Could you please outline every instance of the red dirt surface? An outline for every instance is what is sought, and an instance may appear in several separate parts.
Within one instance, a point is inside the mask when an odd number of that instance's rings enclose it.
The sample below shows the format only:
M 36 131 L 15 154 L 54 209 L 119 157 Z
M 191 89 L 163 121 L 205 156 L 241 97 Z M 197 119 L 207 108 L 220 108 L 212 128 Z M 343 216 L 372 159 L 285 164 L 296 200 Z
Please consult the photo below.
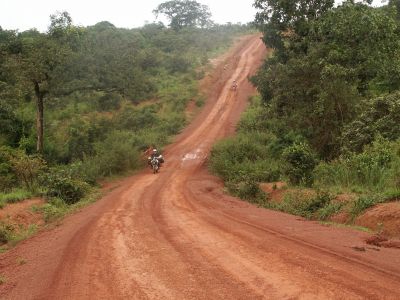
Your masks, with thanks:
M 268 196 L 268 199 L 273 202 L 279 203 L 282 202 L 287 191 L 286 188 L 287 187 L 286 183 L 282 182 L 273 182 L 271 183 L 261 183 L 260 186 L 261 190 L 265 192 Z
M 208 174 L 205 164 L 211 146 L 218 139 L 234 132 L 235 125 L 246 104 L 248 96 L 255 91 L 246 80 L 265 56 L 265 49 L 259 37 L 246 38 L 237 48 L 232 57 L 232 72 L 217 67 L 208 103 L 194 121 L 165 152 L 166 162 L 160 173 L 155 175 L 148 170 L 126 179 L 97 203 L 65 219 L 62 225 L 25 241 L 0 257 L 0 272 L 7 281 L 0 286 L 0 298 L 5 299 L 400 299 L 400 251 L 393 249 L 374 250 L 363 241 L 370 235 L 349 229 L 329 227 L 278 212 L 261 209 L 224 194 L 222 181 Z M 229 91 L 233 79 L 239 80 L 238 92 Z M 28 262 L 20 266 L 16 263 L 17 257 L 22 257 Z
M 389 237 L 393 237 L 400 238 L 400 201 L 380 204 L 368 210 L 356 219 L 356 224 L 362 226 L 367 227 L 380 232 L 384 235 Z
M 12 224 L 24 226 L 28 226 L 32 224 L 36 224 L 38 225 L 44 223 L 41 213 L 36 213 L 31 210 L 32 206 L 37 205 L 42 205 L 44 202 L 44 200 L 39 198 L 35 198 L 11 204 L 7 204 L 3 209 L 0 209 L 0 222 L 4 222 L 8 224 Z

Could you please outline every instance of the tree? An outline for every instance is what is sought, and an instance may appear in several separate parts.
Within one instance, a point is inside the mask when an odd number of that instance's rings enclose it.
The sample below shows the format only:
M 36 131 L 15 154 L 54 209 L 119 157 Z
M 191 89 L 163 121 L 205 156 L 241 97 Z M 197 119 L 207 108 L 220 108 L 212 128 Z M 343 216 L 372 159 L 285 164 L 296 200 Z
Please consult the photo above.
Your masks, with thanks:
M 64 72 L 63 67 L 71 53 L 71 49 L 67 43 L 65 37 L 68 31 L 71 27 L 71 18 L 67 12 L 63 12 L 51 16 L 51 25 L 47 34 L 40 33 L 35 30 L 26 31 L 18 35 L 18 46 L 16 51 L 9 51 L 10 56 L 9 65 L 18 78 L 19 84 L 25 87 L 31 87 L 36 98 L 37 115 L 36 118 L 37 142 L 36 149 L 38 153 L 43 153 L 44 130 L 44 99 L 50 93 L 56 90 L 61 83 Z
M 385 10 L 371 7 L 363 3 L 355 3 L 347 0 L 343 5 L 330 9 L 312 21 L 307 21 L 307 34 L 301 37 L 295 20 L 308 20 L 304 13 L 289 10 L 285 10 L 274 17 L 276 21 L 270 21 L 275 25 L 293 32 L 279 35 L 284 49 L 276 48 L 275 56 L 268 60 L 255 79 L 263 98 L 265 104 L 269 107 L 268 118 L 277 120 L 276 124 L 282 124 L 273 131 L 279 136 L 292 130 L 306 138 L 310 146 L 324 159 L 332 159 L 341 153 L 341 136 L 344 129 L 357 115 L 362 107 L 361 103 L 372 96 L 383 93 L 390 93 L 400 88 L 400 55 L 399 28 L 392 13 Z M 272 1 L 281 5 L 285 1 Z
M 185 27 L 206 27 L 213 23 L 210 21 L 211 13 L 208 7 L 197 2 L 193 0 L 172 0 L 160 4 L 153 12 L 157 17 L 161 14 L 165 15 L 169 20 L 170 22 L 169 26 L 174 29 L 177 30 L 181 29 Z
M 282 59 L 286 56 L 284 39 L 298 39 L 300 40 L 308 34 L 312 21 L 316 20 L 324 13 L 332 8 L 334 4 L 334 0 L 255 0 L 253 6 L 260 11 L 256 13 L 255 22 L 264 33 L 264 37 L 263 40 L 268 47 L 279 50 L 278 56 Z

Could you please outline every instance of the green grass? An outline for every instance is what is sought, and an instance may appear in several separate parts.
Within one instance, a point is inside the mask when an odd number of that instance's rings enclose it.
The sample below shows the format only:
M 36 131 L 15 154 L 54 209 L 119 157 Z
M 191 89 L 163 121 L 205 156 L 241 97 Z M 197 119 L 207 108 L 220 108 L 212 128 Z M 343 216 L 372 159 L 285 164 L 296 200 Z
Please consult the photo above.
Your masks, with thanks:
M 348 228 L 360 231 L 369 233 L 373 231 L 368 228 L 360 226 L 346 224 L 342 224 L 333 222 L 325 221 L 320 221 L 319 223 L 326 226 L 330 226 L 340 228 Z
M 11 203 L 15 203 L 32 197 L 33 195 L 33 193 L 23 189 L 16 189 L 12 191 L 7 193 L 0 193 L 0 208 L 3 208 L 6 204 Z
M 67 215 L 77 211 L 82 208 L 94 202 L 100 198 L 101 194 L 99 189 L 92 189 L 86 196 L 79 201 L 71 205 L 66 204 L 64 201 L 58 198 L 49 199 L 46 204 L 39 206 L 33 206 L 32 209 L 34 212 L 38 212 L 43 214 L 43 218 L 47 224 L 54 222 L 61 219 Z

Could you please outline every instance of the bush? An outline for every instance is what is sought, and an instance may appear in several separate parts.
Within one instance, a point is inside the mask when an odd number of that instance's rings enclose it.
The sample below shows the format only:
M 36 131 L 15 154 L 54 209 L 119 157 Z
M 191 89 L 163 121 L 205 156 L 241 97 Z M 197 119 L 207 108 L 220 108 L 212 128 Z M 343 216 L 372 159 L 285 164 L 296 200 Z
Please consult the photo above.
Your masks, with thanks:
M 1 221 L 0 226 L 0 245 L 3 244 L 5 244 L 13 238 L 14 233 L 15 229 L 12 225 L 3 223 Z
M 329 206 L 333 197 L 330 193 L 323 191 L 318 192 L 317 195 L 309 195 L 301 191 L 297 191 L 285 195 L 284 199 L 281 203 L 277 204 L 275 208 L 282 211 L 292 214 L 297 215 L 308 218 L 319 217 L 319 212 Z
M 367 190 L 375 192 L 382 192 L 386 190 L 393 190 L 395 191 L 400 189 L 400 142 L 390 142 L 379 137 L 372 145 L 365 147 L 363 153 L 352 153 L 345 157 L 343 156 L 336 160 L 329 163 L 320 163 L 315 170 L 315 176 L 317 179 L 316 185 L 325 187 L 328 186 L 336 186 L 349 189 L 362 191 Z
M 0 147 L 0 191 L 7 191 L 13 188 L 17 183 L 17 179 L 15 175 L 12 170 L 12 165 L 9 158 L 10 158 L 10 153 L 13 149 L 6 147 Z
M 46 165 L 46 163 L 41 157 L 33 155 L 27 155 L 24 151 L 20 150 L 11 150 L 7 152 L 9 164 L 13 172 L 23 183 L 28 190 L 32 191 L 37 181 L 38 177 L 44 169 Z M 8 168 L 8 166 L 5 167 Z
M 338 213 L 342 208 L 344 204 L 339 202 L 330 202 L 328 203 L 317 211 L 317 218 L 324 221 L 328 219 L 332 216 Z
M 50 171 L 42 176 L 41 180 L 43 184 L 46 189 L 46 195 L 49 197 L 56 197 L 61 199 L 68 204 L 72 204 L 78 202 L 85 194 L 88 190 L 89 187 L 88 184 L 80 180 L 72 178 L 69 173 L 61 168 L 55 168 L 48 170 Z
M 226 185 L 231 193 L 236 196 L 247 201 L 259 204 L 259 205 L 263 205 L 267 199 L 267 195 L 261 190 L 257 182 L 250 178 L 245 178 L 241 181 L 235 182 L 227 182 Z
M 342 136 L 343 148 L 348 151 L 361 152 L 365 146 L 373 142 L 376 135 L 380 135 L 389 140 L 393 141 L 400 138 L 400 92 L 397 92 L 373 99 L 368 103 L 365 106 L 361 115 L 355 120 L 345 127 Z
M 115 93 L 107 93 L 99 98 L 97 102 L 98 109 L 101 111 L 105 111 L 116 110 L 120 108 L 120 104 L 122 100 L 122 98 L 119 94 Z
M 1 208 L 7 203 L 15 203 L 29 198 L 33 196 L 33 194 L 29 191 L 22 190 L 18 189 L 20 190 L 14 190 L 8 193 L 2 194 L 0 192 L 0 208 Z
M 96 168 L 99 176 L 101 177 L 116 174 L 139 167 L 141 164 L 139 152 L 135 148 L 133 144 L 133 135 L 127 132 L 114 131 L 109 134 L 103 142 L 97 143 L 95 147 L 96 151 L 96 155 L 88 160 L 94 160 L 89 164 Z
M 39 207 L 35 207 L 36 210 L 42 213 L 44 218 L 45 222 L 51 222 L 64 216 L 69 210 L 69 208 L 67 204 L 62 200 L 58 198 L 54 198 L 47 201 L 49 202 Z
M 357 200 L 353 202 L 351 207 L 350 209 L 350 213 L 353 219 L 363 212 L 367 209 L 379 203 L 383 202 L 383 201 L 380 197 L 376 196 L 368 195 L 364 195 L 366 196 L 360 196 Z
M 285 173 L 288 177 L 290 183 L 297 185 L 298 184 L 309 186 L 313 183 L 313 171 L 317 163 L 314 155 L 311 149 L 307 144 L 303 143 L 296 143 L 284 150 L 282 157 L 286 164 Z

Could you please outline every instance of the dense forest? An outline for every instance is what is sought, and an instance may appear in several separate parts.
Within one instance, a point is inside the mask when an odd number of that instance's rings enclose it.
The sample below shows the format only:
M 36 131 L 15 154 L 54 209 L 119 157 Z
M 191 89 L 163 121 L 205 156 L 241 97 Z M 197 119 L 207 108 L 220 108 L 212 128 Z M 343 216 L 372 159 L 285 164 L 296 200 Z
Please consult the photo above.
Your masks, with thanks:
M 150 146 L 163 147 L 171 136 L 179 132 L 186 123 L 185 108 L 190 100 L 201 106 L 204 100 L 197 87 L 198 80 L 202 78 L 207 70 L 208 59 L 227 49 L 235 36 L 251 31 L 249 26 L 237 24 L 218 25 L 211 22 L 209 9 L 193 1 L 169 1 L 154 9 L 156 14 L 165 14 L 170 24 L 152 23 L 133 29 L 118 28 L 106 21 L 88 27 L 76 26 L 67 12 L 59 12 L 51 16 L 47 32 L 40 32 L 34 29 L 22 32 L 0 29 L 0 206 L 34 195 L 42 195 L 68 204 L 74 203 L 83 197 L 100 178 L 136 169 L 143 166 L 142 152 Z M 176 5 L 186 4 L 185 9 L 198 13 L 187 16 L 185 10 L 177 10 Z
M 258 10 L 256 22 L 263 34 L 263 42 L 273 50 L 253 80 L 261 95 L 255 98 L 239 124 L 237 136 L 223 141 L 214 147 L 211 160 L 211 169 L 224 178 L 230 190 L 237 195 L 267 206 L 297 214 L 325 219 L 343 209 L 347 210 L 353 217 L 374 204 L 399 198 L 400 191 L 400 1 L 391 1 L 382 7 L 372 7 L 370 1 L 345 1 L 337 6 L 333 0 L 314 1 L 298 0 L 291 1 L 267 0 L 255 0 L 254 5 Z M 318 194 L 308 199 L 288 195 L 282 203 L 264 202 L 265 196 L 259 188 L 259 182 L 285 181 L 293 187 L 314 188 Z M 347 204 L 335 202 L 335 197 L 342 192 L 354 197 L 354 202 Z

